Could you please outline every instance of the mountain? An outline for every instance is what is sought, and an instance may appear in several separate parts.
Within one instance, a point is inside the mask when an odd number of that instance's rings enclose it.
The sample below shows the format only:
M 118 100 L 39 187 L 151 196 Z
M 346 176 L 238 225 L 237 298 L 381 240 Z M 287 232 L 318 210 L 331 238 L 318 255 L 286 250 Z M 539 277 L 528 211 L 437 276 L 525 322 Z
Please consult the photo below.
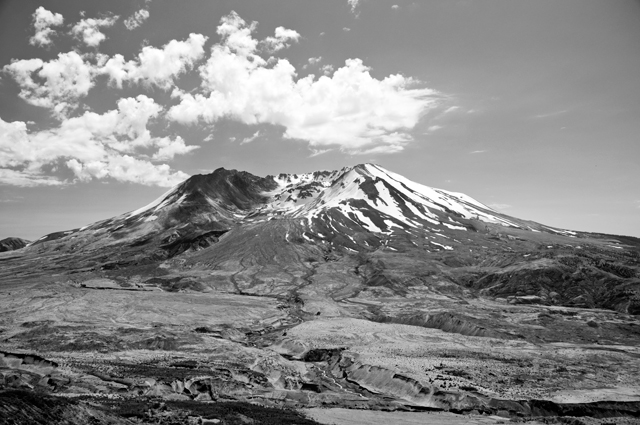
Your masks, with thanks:
M 632 313 L 640 312 L 636 294 L 637 278 L 638 238 L 615 237 L 561 229 L 505 215 L 464 194 L 423 186 L 374 164 L 363 164 L 339 170 L 262 177 L 221 168 L 208 175 L 197 175 L 176 186 L 151 203 L 139 209 L 77 229 L 47 235 L 34 242 L 28 250 L 39 253 L 67 254 L 65 260 L 56 260 L 56 266 L 83 271 L 148 268 L 161 261 L 169 260 L 187 251 L 193 253 L 180 261 L 211 266 L 232 258 L 246 258 L 256 266 L 252 286 L 238 286 L 237 291 L 263 294 L 263 270 L 279 266 L 286 270 L 305 257 L 317 259 L 360 254 L 360 258 L 398 253 L 393 258 L 416 258 L 412 267 L 399 265 L 391 270 L 366 263 L 373 279 L 399 289 L 405 281 L 423 277 L 412 270 L 421 262 L 427 270 L 434 260 L 442 262 L 448 280 L 460 287 L 496 297 L 511 297 L 511 302 L 538 302 L 550 304 L 609 308 Z M 269 289 L 269 294 L 283 296 L 295 290 L 286 274 L 280 290 Z M 226 277 L 221 284 L 232 285 Z M 299 264 L 299 273 L 307 266 Z
M 210 174 L 193 176 L 142 208 L 80 228 L 46 235 L 21 250 L 0 255 L 0 311 L 8 311 L 0 325 L 5 365 L 21 364 L 23 353 L 35 351 L 41 360 L 74 365 L 68 371 L 43 363 L 47 381 L 33 367 L 11 366 L 12 381 L 53 393 L 118 393 L 179 400 L 216 400 L 221 396 L 273 406 L 314 407 L 327 405 L 360 409 L 413 410 L 435 409 L 526 416 L 566 416 L 571 412 L 589 416 L 634 416 L 640 409 L 640 364 L 636 348 L 640 343 L 640 239 L 560 229 L 502 214 L 465 194 L 425 186 L 371 163 L 337 170 L 261 177 L 242 171 L 219 169 Z
M 10 237 L 0 240 L 0 252 L 10 251 L 23 248 L 28 245 L 30 241 L 15 237 Z

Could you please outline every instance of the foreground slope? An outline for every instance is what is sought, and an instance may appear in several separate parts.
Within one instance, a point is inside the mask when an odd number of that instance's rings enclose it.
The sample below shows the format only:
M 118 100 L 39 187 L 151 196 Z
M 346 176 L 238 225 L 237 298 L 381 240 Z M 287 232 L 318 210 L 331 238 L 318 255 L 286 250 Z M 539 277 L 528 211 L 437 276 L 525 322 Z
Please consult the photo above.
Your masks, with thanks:
M 504 215 L 463 194 L 423 186 L 371 163 L 332 171 L 262 177 L 223 168 L 208 175 L 195 176 L 140 209 L 78 229 L 46 235 L 23 250 L 0 254 L 0 335 L 4 352 L 4 385 L 37 387 L 55 393 L 105 393 L 190 400 L 218 400 L 225 397 L 277 406 L 311 407 L 325 405 L 362 408 L 436 409 L 532 416 L 543 415 L 634 416 L 640 399 L 640 324 L 640 243 L 639 239 L 564 230 Z M 54 363 L 72 357 L 72 368 L 31 366 L 14 359 L 32 352 Z

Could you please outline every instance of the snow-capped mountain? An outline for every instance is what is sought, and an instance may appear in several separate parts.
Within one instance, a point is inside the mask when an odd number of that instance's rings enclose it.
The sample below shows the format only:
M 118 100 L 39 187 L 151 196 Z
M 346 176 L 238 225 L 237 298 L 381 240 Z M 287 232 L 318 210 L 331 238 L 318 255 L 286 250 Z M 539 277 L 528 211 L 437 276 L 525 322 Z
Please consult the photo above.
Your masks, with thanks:
M 45 236 L 33 244 L 37 245 L 64 237 L 84 241 L 76 246 L 129 243 L 138 246 L 153 244 L 170 248 L 172 255 L 190 248 L 206 247 L 227 231 L 238 226 L 255 224 L 276 219 L 293 220 L 297 225 L 294 234 L 307 240 L 322 243 L 330 242 L 337 237 L 346 238 L 345 247 L 356 251 L 387 244 L 395 236 L 402 235 L 422 239 L 429 238 L 433 249 L 454 250 L 453 242 L 444 239 L 458 240 L 465 232 L 477 232 L 491 226 L 530 232 L 542 232 L 575 237 L 575 232 L 553 228 L 501 214 L 467 195 L 430 187 L 414 182 L 375 164 L 361 164 L 333 171 L 319 171 L 303 174 L 280 174 L 276 176 L 258 177 L 248 173 L 220 168 L 208 175 L 197 175 L 174 187 L 154 201 L 134 211 L 75 230 Z M 355 233 L 361 236 L 357 242 L 354 237 Z
M 471 290 L 498 296 L 531 297 L 572 305 L 600 305 L 628 311 L 640 311 L 636 297 L 638 240 L 559 229 L 502 214 L 464 194 L 424 186 L 374 164 L 362 164 L 340 170 L 258 177 L 247 172 L 219 169 L 210 174 L 193 176 L 142 208 L 74 230 L 47 235 L 22 250 L 25 256 L 35 255 L 42 270 L 97 276 L 107 273 L 123 276 L 172 275 L 199 287 L 214 287 L 218 290 L 276 296 L 293 296 L 308 283 L 310 274 L 322 269 L 328 287 L 355 278 L 381 294 L 404 294 L 408 284 L 461 294 Z M 594 289 L 606 287 L 607 296 L 593 297 Z M 333 294 L 339 298 L 351 293 L 346 288 Z

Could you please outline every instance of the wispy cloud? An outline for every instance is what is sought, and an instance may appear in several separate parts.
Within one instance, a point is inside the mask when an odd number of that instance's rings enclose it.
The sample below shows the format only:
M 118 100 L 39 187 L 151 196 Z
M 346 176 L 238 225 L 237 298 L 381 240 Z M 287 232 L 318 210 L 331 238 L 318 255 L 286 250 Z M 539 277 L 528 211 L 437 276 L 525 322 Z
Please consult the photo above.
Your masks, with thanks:
M 554 117 L 564 114 L 568 112 L 568 110 L 558 110 L 560 111 L 556 111 L 534 115 L 533 118 L 538 119 Z
M 399 5 L 395 4 L 390 7 L 394 10 L 395 10 L 399 9 Z
M 456 111 L 457 110 L 461 108 L 458 106 L 452 106 L 448 108 L 442 113 L 445 114 Z
M 488 204 L 489 207 L 495 210 L 503 210 L 508 209 L 512 207 L 512 205 L 504 203 L 491 203 L 493 204 Z
M 312 153 L 309 156 L 309 158 L 318 156 L 331 151 L 333 149 L 315 149 L 311 148 Z
M 15 203 L 20 202 L 25 198 L 23 197 L 15 197 L 11 198 L 8 198 L 0 199 L 0 203 Z
M 260 130 L 257 130 L 252 136 L 244 138 L 240 143 L 241 145 L 244 144 L 250 143 L 254 141 L 259 137 L 261 136 L 261 134 Z
M 41 174 L 27 170 L 22 171 L 0 168 L 0 185 L 8 185 L 22 187 L 49 186 L 63 186 L 68 183 L 59 180 L 53 177 L 41 175 Z
M 351 30 L 351 29 L 347 27 L 343 27 L 343 31 L 346 32 L 350 32 Z
M 478 154 L 488 152 L 485 150 L 477 150 L 469 152 L 469 154 Z

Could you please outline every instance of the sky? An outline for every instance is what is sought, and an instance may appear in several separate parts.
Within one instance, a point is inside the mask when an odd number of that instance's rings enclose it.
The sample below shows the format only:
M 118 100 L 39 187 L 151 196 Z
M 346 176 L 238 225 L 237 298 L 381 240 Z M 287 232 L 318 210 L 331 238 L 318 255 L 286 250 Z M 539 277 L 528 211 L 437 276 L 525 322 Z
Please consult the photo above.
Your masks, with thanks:
M 362 0 L 289 1 L 137 0 L 4 0 L 0 2 L 0 239 L 11 236 L 34 240 L 47 233 L 75 228 L 141 207 L 190 176 L 223 168 L 247 171 L 260 176 L 330 170 L 371 161 L 424 185 L 465 193 L 505 214 L 567 229 L 640 237 L 640 2 L 627 0 L 444 0 L 440 1 Z

